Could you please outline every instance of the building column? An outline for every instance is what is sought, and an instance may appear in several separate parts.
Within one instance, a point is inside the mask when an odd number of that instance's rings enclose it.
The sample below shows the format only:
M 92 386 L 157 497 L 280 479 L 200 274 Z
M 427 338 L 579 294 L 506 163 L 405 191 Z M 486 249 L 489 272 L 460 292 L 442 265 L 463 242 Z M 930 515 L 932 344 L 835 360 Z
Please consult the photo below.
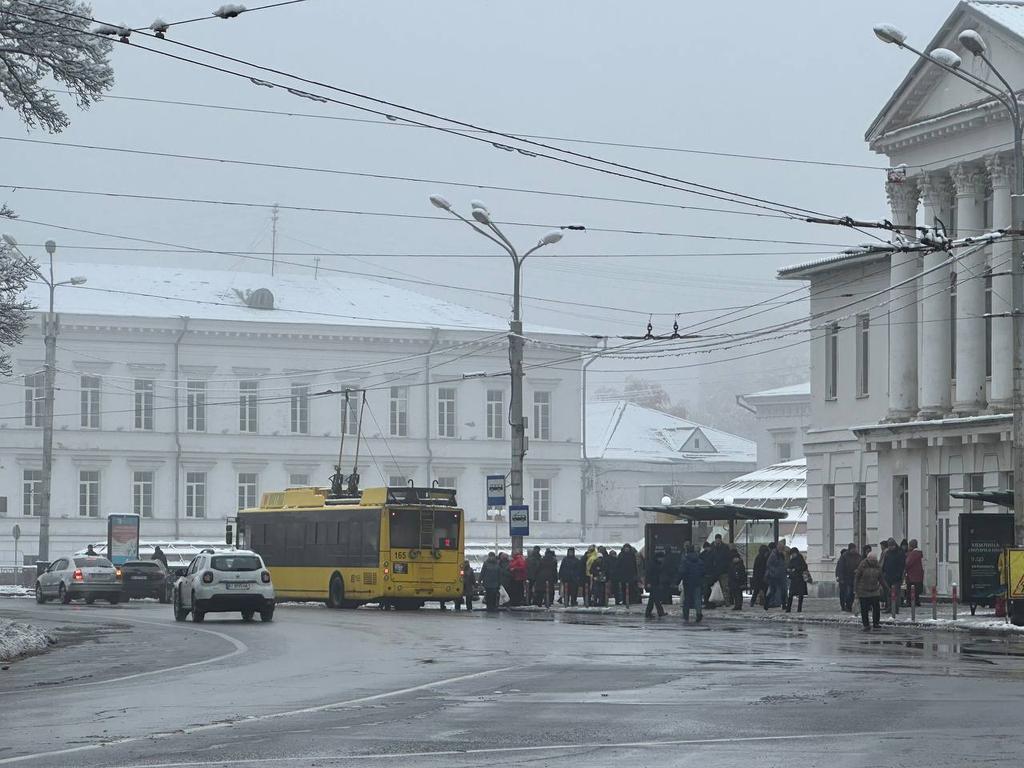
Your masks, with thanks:
M 985 281 L 986 257 L 983 249 L 979 249 L 953 262 L 957 288 L 956 342 L 956 394 L 953 411 L 959 415 L 974 415 L 984 410 L 986 401 L 985 385 L 986 381 L 985 322 Z M 983 167 L 970 164 L 957 164 L 951 173 L 956 192 L 957 218 L 957 237 L 966 237 L 980 234 L 985 227 L 984 206 L 987 179 Z M 968 252 L 970 248 L 963 248 L 960 253 Z
M 917 336 L 917 281 L 912 278 L 920 271 L 920 258 L 917 254 L 893 253 L 890 258 L 889 327 L 889 403 L 887 420 L 904 422 L 917 414 L 918 379 Z M 915 179 L 907 179 L 900 183 L 890 182 L 885 186 L 892 213 L 891 221 L 898 227 L 912 227 L 916 225 L 919 190 Z M 899 229 L 902 234 L 914 237 L 913 229 Z
M 924 255 L 923 269 L 926 273 L 921 278 L 921 308 L 922 332 L 921 357 L 919 367 L 919 418 L 929 419 L 942 418 L 951 411 L 951 363 L 950 304 L 949 289 L 951 269 L 949 265 L 939 266 L 949 258 L 944 250 Z M 953 185 L 948 173 L 944 170 L 925 174 L 918 179 L 924 205 L 924 227 L 933 228 L 937 219 L 947 225 L 951 222 L 953 199 Z
M 991 296 L 992 308 L 992 362 L 989 409 L 1000 412 L 1009 412 L 1012 408 L 1013 381 L 1012 362 L 1012 324 L 1011 311 L 1012 279 L 1010 273 L 1014 242 L 1008 239 L 994 243 L 991 247 L 992 289 Z M 993 229 L 1012 227 L 1012 219 L 1010 190 L 1013 167 L 1012 156 L 1004 154 L 988 156 L 986 161 L 992 184 Z

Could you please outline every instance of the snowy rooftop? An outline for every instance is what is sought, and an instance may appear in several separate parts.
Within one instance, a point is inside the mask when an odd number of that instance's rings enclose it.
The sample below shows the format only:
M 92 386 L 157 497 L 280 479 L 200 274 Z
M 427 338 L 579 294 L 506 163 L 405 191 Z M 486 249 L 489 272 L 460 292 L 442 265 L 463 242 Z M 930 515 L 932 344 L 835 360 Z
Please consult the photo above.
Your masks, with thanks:
M 284 275 L 272 275 L 252 272 L 105 264 L 57 262 L 56 277 L 59 282 L 78 275 L 88 278 L 84 286 L 63 286 L 57 289 L 56 309 L 63 314 L 159 318 L 186 317 L 211 320 L 368 327 L 464 329 L 500 332 L 509 327 L 503 318 L 379 281 L 361 277 Z M 35 282 L 26 290 L 31 301 L 39 308 L 47 306 L 47 286 Z M 528 325 L 527 333 L 578 335 L 565 330 Z M 269 295 L 273 309 L 254 306 L 266 301 Z
M 769 398 L 780 397 L 803 396 L 809 397 L 811 393 L 810 381 L 802 383 L 771 389 L 743 395 L 744 399 L 757 398 Z
M 990 0 L 969 0 L 966 5 L 1017 35 L 1024 36 L 1024 2 L 1010 2 Z
M 801 459 L 775 464 L 736 478 L 718 488 L 704 494 L 698 498 L 706 501 L 772 509 L 787 510 L 786 522 L 806 522 L 807 489 L 806 484 L 806 459 Z
M 625 401 L 587 403 L 587 453 L 590 458 L 599 459 L 641 461 L 660 463 L 689 462 L 756 462 L 756 443 L 745 438 Z

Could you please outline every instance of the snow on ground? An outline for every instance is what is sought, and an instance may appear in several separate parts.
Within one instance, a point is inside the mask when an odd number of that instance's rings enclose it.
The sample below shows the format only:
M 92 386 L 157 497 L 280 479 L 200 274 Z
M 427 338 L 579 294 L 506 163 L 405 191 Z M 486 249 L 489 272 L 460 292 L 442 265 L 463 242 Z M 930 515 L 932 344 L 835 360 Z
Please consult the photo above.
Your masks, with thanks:
M 22 598 L 33 597 L 34 594 L 32 590 L 26 587 L 15 585 L 0 585 L 0 597 L 15 597 Z
M 53 642 L 53 638 L 40 628 L 0 618 L 0 661 L 6 661 L 26 654 L 39 652 L 46 649 Z

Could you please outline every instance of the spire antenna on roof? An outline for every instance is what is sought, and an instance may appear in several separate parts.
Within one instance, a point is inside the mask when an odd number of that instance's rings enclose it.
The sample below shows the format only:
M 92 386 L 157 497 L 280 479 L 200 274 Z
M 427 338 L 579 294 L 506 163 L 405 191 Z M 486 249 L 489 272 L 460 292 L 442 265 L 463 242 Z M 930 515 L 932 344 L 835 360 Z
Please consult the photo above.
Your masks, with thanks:
M 277 231 L 279 216 L 279 205 L 275 202 L 272 212 L 272 247 L 271 270 L 271 274 L 273 277 L 275 273 L 276 259 Z

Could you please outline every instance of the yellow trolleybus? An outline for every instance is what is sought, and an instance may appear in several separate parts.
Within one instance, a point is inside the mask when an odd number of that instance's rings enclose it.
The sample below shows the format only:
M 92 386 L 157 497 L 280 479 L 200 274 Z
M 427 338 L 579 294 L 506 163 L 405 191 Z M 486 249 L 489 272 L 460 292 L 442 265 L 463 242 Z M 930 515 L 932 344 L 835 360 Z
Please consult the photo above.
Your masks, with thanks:
M 270 570 L 279 599 L 325 600 L 331 608 L 354 608 L 369 602 L 381 602 L 398 609 L 420 608 L 427 600 L 453 600 L 462 594 L 461 567 L 464 557 L 464 514 L 457 505 L 455 489 L 405 486 L 367 489 L 352 497 L 331 498 L 327 488 L 295 488 L 262 494 L 260 507 L 243 510 L 238 514 L 239 540 L 262 556 Z

